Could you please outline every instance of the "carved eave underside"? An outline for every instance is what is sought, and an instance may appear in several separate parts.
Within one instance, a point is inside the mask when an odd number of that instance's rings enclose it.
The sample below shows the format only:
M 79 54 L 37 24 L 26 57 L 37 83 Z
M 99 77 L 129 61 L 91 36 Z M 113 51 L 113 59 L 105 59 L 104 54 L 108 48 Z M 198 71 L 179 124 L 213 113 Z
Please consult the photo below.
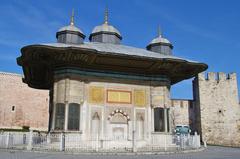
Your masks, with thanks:
M 190 62 L 186 60 L 169 58 L 165 58 L 161 59 L 157 58 L 128 55 L 124 54 L 120 54 L 105 52 L 101 52 L 91 49 L 87 49 L 75 47 L 58 47 L 42 45 L 31 45 L 25 47 L 21 49 L 22 56 L 18 57 L 17 60 L 18 65 L 22 66 L 25 78 L 24 80 L 30 87 L 42 89 L 49 89 L 53 82 L 53 78 L 54 70 L 65 67 L 71 67 L 83 69 L 88 70 L 112 72 L 117 72 L 126 74 L 131 75 L 146 76 L 154 78 L 154 76 L 166 76 L 171 82 L 172 85 L 180 81 L 191 78 L 195 76 L 199 73 L 207 69 L 207 65 L 203 63 Z

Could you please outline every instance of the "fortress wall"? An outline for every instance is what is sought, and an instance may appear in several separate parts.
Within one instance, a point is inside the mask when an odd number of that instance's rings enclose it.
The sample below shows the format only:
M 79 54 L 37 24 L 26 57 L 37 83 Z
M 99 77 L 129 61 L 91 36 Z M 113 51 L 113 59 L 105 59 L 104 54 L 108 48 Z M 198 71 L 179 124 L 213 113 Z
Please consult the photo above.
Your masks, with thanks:
M 240 146 L 240 110 L 236 73 L 227 74 L 220 72 L 218 73 L 210 72 L 206 74 L 204 73 L 199 74 L 193 81 L 194 95 L 196 105 L 197 125 L 199 131 L 201 131 L 202 136 L 202 140 L 207 142 L 209 144 L 221 145 L 230 146 Z
M 49 115 L 48 111 L 49 99 L 49 91 L 43 90 L 32 89 L 22 82 L 22 75 L 17 74 L 0 72 L 0 128 L 22 128 L 22 126 L 29 126 L 33 129 L 44 130 L 48 130 L 48 121 Z M 15 108 L 15 110 L 12 110 L 13 105 Z
M 196 118 L 195 111 L 194 102 L 193 100 L 183 99 L 171 99 L 171 113 L 170 113 L 172 121 L 172 128 L 173 128 L 177 125 L 189 125 L 193 133 L 194 132 L 196 131 L 196 125 L 195 127 L 196 122 Z

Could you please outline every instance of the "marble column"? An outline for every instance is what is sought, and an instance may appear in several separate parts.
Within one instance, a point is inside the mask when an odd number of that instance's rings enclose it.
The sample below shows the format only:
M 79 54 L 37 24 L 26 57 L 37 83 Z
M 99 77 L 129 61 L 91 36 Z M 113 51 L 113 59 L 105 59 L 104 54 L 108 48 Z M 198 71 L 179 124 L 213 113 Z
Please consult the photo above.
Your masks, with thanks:
M 51 120 L 52 120 L 51 123 L 51 130 L 50 131 L 55 129 L 55 120 L 56 116 L 55 118 L 56 114 L 56 103 L 53 103 L 52 117 Z
M 68 129 L 68 115 L 69 109 L 69 105 L 67 102 L 65 105 L 65 113 L 64 126 L 64 130 L 67 131 Z
M 164 126 L 165 133 L 168 133 L 168 124 L 169 124 L 167 120 L 167 108 L 164 108 L 164 124 L 165 128 Z

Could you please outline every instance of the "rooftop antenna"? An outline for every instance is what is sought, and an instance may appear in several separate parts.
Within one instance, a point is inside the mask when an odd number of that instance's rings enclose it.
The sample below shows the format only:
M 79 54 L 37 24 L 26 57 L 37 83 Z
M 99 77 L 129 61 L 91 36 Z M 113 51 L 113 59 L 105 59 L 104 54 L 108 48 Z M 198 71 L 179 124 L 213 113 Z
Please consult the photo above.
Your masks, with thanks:
M 108 15 L 109 17 L 108 12 L 108 7 L 106 5 L 105 11 L 104 20 L 104 24 L 108 24 Z
M 73 26 L 74 24 L 74 9 L 72 9 L 72 12 L 70 24 L 71 25 Z

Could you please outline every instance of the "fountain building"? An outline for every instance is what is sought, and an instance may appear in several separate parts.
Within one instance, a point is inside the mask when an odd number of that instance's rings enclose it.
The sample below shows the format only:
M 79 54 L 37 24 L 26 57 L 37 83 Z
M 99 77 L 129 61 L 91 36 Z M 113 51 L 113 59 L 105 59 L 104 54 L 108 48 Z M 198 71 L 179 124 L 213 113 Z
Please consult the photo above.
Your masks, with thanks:
M 104 140 L 110 137 L 118 145 L 126 145 L 131 144 L 132 137 L 146 145 L 157 134 L 171 134 L 174 126 L 171 118 L 170 111 L 171 104 L 170 95 L 170 90 L 172 85 L 184 80 L 194 77 L 199 73 L 206 70 L 208 66 L 204 63 L 197 62 L 175 56 L 172 52 L 173 46 L 169 40 L 164 37 L 159 29 L 157 37 L 152 40 L 145 49 L 128 46 L 121 44 L 122 36 L 119 30 L 110 24 L 108 18 L 108 11 L 106 11 L 103 24 L 95 27 L 89 37 L 89 42 L 85 42 L 85 35 L 82 30 L 75 26 L 74 21 L 74 13 L 71 18 L 70 25 L 60 28 L 56 34 L 57 42 L 55 43 L 27 45 L 21 49 L 21 56 L 17 58 L 17 63 L 22 67 L 24 75 L 23 81 L 32 88 L 49 90 L 49 132 L 62 132 L 76 134 L 80 134 L 85 138 L 95 137 L 100 140 Z

